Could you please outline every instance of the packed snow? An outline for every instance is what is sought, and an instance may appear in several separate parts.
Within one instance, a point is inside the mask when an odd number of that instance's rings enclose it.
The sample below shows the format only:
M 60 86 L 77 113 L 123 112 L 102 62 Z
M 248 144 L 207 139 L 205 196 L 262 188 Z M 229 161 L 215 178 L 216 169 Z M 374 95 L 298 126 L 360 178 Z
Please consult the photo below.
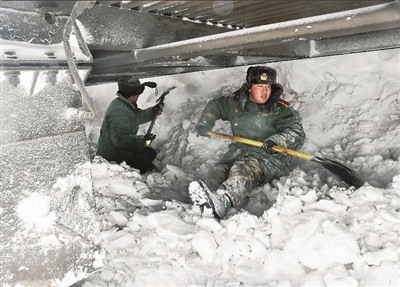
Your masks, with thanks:
M 277 70 L 280 82 L 284 87 L 284 99 L 300 112 L 307 137 L 306 142 L 301 151 L 341 162 L 351 167 L 365 180 L 365 184 L 357 189 L 348 186 L 319 164 L 295 158 L 292 171 L 288 175 L 254 189 L 242 210 L 231 210 L 224 220 L 216 220 L 209 214 L 203 214 L 188 202 L 188 186 L 191 181 L 203 178 L 226 150 L 230 140 L 200 137 L 195 133 L 195 124 L 207 102 L 213 98 L 230 94 L 242 85 L 248 66 L 160 77 L 149 79 L 158 83 L 159 95 L 170 86 L 177 86 L 165 99 L 165 107 L 162 115 L 158 117 L 153 132 L 158 136 L 152 144 L 158 153 L 155 163 L 159 170 L 142 175 L 123 163 L 117 166 L 95 156 L 91 165 L 93 188 L 101 231 L 99 241 L 103 251 L 98 270 L 80 283 L 84 287 L 117 286 L 376 286 L 400 286 L 400 280 L 400 88 L 400 49 L 389 50 L 267 64 Z M 87 122 L 86 126 L 93 156 L 105 108 L 115 96 L 117 84 L 88 87 L 100 113 L 98 119 Z M 150 88 L 139 99 L 139 107 L 144 108 L 155 105 L 157 97 Z M 218 121 L 214 131 L 230 134 L 230 129 L 226 122 Z M 51 209 L 41 215 L 46 226 L 52 224 L 53 214 Z M 30 199 L 46 206 L 48 199 L 34 193 Z M 55 282 L 60 286 L 68 286 L 69 278 Z M 143 125 L 141 133 L 145 133 L 149 125 Z M 34 224 L 27 217 L 27 224 Z M 28 199 L 21 204 L 30 204 Z

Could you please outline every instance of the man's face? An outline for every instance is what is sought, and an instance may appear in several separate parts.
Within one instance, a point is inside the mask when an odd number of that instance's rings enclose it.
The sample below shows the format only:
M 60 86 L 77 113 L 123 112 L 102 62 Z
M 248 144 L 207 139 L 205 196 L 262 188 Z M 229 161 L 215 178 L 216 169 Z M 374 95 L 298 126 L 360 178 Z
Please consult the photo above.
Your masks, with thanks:
M 128 100 L 129 101 L 133 103 L 136 103 L 138 101 L 139 95 L 133 95 L 129 97 Z
M 249 90 L 250 96 L 250 100 L 254 102 L 259 104 L 263 104 L 267 102 L 272 92 L 271 85 L 267 84 L 252 84 L 252 85 Z

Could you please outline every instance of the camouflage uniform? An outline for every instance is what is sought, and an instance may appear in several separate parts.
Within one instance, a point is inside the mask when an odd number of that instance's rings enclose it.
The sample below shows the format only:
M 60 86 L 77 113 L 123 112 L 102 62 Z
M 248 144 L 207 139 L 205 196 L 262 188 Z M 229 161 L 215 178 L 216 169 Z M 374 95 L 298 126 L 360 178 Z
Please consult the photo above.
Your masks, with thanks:
M 271 96 L 265 104 L 258 104 L 249 100 L 249 89 L 251 85 L 249 79 L 233 96 L 223 97 L 211 100 L 206 106 L 197 124 L 197 129 L 212 130 L 216 120 L 220 119 L 230 122 L 233 135 L 263 142 L 270 139 L 279 146 L 295 149 L 301 148 L 305 139 L 305 133 L 302 126 L 299 113 L 287 105 L 287 103 L 279 99 L 283 91 L 282 86 L 275 81 L 276 75 L 273 69 L 270 75 L 272 89 Z M 239 208 L 244 202 L 246 197 L 255 186 L 281 176 L 286 173 L 292 162 L 292 158 L 282 154 L 267 154 L 262 148 L 235 142 L 229 145 L 229 149 L 220 161 L 218 166 L 210 174 L 207 182 L 212 190 L 218 188 L 218 192 L 227 194 L 233 206 Z
M 265 178 L 262 168 L 259 162 L 256 158 L 252 157 L 245 151 L 233 164 L 220 164 L 208 174 L 207 178 L 205 181 L 212 191 L 218 189 L 216 188 L 224 189 L 224 192 L 228 194 L 233 206 L 239 208 L 243 203 L 247 195 L 253 187 L 262 183 Z

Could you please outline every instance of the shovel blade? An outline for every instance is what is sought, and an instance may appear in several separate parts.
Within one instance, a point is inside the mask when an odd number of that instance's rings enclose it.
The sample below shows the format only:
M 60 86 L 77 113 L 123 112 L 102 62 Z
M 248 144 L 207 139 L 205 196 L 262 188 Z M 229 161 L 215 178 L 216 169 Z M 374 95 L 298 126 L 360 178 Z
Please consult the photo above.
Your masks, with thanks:
M 314 157 L 311 161 L 317 162 L 323 166 L 328 170 L 334 174 L 339 178 L 349 185 L 353 186 L 357 188 L 361 187 L 364 183 L 364 182 L 353 170 L 346 166 L 340 163 L 326 158 Z

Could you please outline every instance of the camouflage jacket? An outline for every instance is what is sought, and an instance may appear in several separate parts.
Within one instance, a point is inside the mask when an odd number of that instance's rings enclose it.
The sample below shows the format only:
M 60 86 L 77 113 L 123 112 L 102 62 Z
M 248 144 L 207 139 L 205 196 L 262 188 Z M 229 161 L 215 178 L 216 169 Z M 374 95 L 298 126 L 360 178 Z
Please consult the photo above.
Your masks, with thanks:
M 266 104 L 258 104 L 250 101 L 246 92 L 239 92 L 234 96 L 227 96 L 211 100 L 206 106 L 196 126 L 203 126 L 211 130 L 218 119 L 229 121 L 231 126 L 233 135 L 264 142 L 269 138 L 279 146 L 286 147 L 292 149 L 300 149 L 305 141 L 305 134 L 299 113 L 279 100 L 282 90 L 274 90 Z M 280 154 L 276 154 L 272 155 L 267 153 L 261 148 L 241 143 L 235 142 L 229 145 L 229 149 L 219 162 L 224 163 L 232 163 L 237 159 L 245 152 L 258 159 L 261 164 L 262 168 L 267 179 L 281 176 L 286 170 L 292 162 L 291 156 Z M 247 87 L 243 90 L 246 91 Z

